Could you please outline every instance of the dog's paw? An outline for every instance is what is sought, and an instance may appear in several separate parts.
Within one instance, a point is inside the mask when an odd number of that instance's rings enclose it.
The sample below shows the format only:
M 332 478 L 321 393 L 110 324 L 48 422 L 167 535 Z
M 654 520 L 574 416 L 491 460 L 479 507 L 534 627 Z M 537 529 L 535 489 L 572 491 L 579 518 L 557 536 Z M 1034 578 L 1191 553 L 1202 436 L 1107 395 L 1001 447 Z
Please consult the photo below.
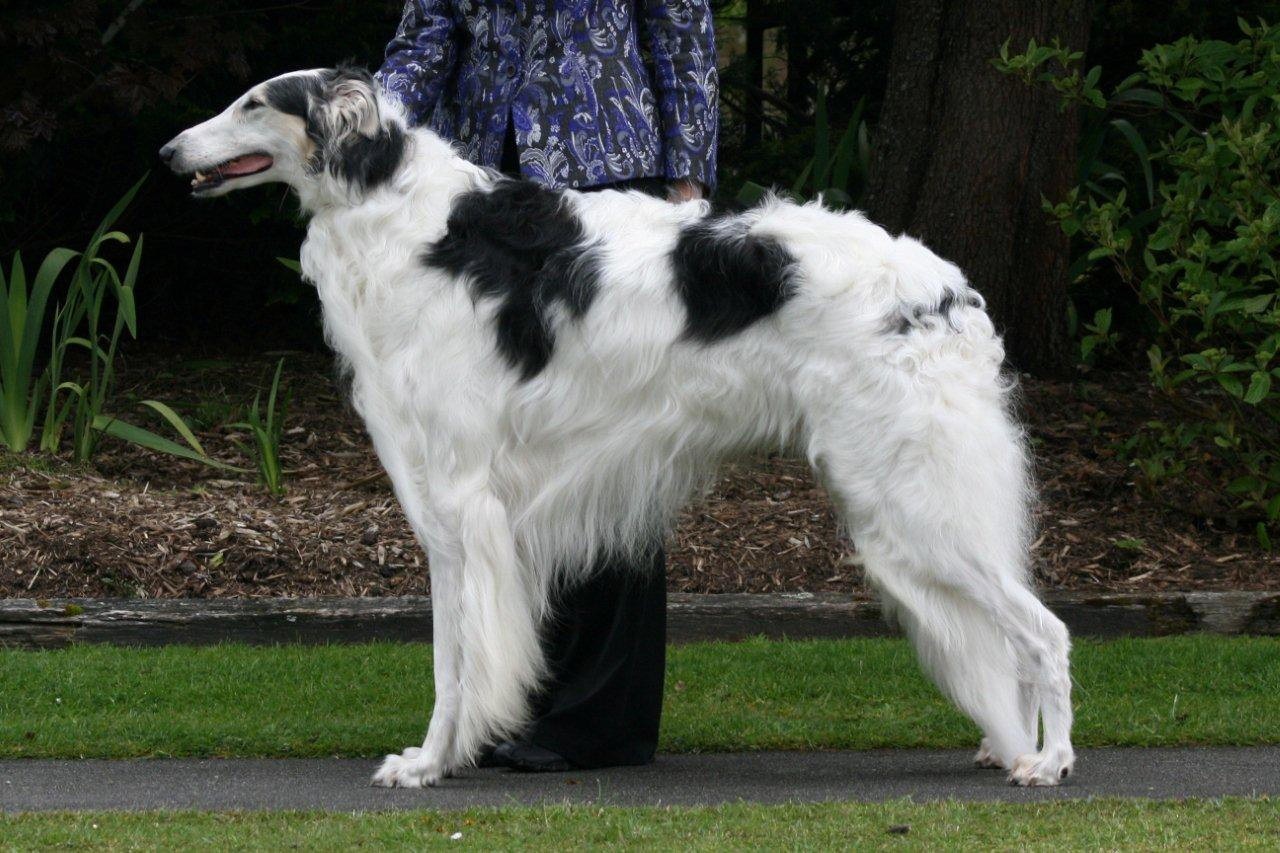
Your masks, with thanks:
M 991 752 L 988 740 L 984 738 L 981 743 L 979 749 L 975 755 L 973 760 L 976 767 L 982 769 L 1005 769 L 1005 765 Z
M 386 756 L 371 781 L 372 785 L 378 787 L 419 788 L 437 785 L 447 774 L 443 765 L 426 757 L 420 747 L 409 747 L 400 755 L 391 754 Z
M 1069 777 L 1073 769 L 1075 757 L 1071 750 L 1046 750 L 1036 753 L 1019 756 L 1014 762 L 1009 775 L 1010 784 L 1024 787 L 1047 786 L 1056 786 Z

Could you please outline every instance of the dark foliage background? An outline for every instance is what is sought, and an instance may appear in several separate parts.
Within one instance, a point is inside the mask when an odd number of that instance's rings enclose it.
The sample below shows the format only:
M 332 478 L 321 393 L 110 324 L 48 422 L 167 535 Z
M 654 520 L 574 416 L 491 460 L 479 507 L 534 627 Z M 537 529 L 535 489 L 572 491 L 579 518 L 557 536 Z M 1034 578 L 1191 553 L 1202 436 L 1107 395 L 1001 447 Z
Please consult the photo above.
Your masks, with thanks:
M 139 293 L 143 338 L 153 342 L 225 344 L 262 348 L 319 345 L 315 297 L 273 258 L 295 255 L 302 231 L 283 189 L 240 194 L 211 203 L 193 204 L 179 180 L 156 168 L 155 150 L 175 132 L 221 108 L 250 83 L 295 68 L 328 65 L 347 57 L 374 67 L 399 17 L 402 0 L 54 0 L 0 5 L 0 258 L 21 249 L 30 265 L 55 245 L 78 247 L 111 204 L 147 169 L 154 172 L 122 226 L 148 238 Z M 833 128 L 842 128 L 861 98 L 873 129 L 886 79 L 894 5 L 892 0 L 716 0 L 723 61 L 723 193 L 732 196 L 745 179 L 789 185 L 812 150 L 814 101 L 820 86 L 827 91 Z M 1089 61 L 1117 80 L 1130 73 L 1141 48 L 1189 33 L 1233 38 L 1236 15 L 1269 14 L 1276 3 L 1125 0 L 1096 3 Z
M 105 211 L 144 171 L 154 172 L 121 227 L 129 233 L 145 232 L 147 245 L 139 291 L 142 337 L 152 342 L 230 339 L 246 345 L 311 346 L 318 343 L 316 306 L 309 290 L 273 259 L 279 255 L 294 257 L 303 232 L 283 189 L 234 195 L 209 204 L 192 202 L 180 181 L 158 167 L 155 151 L 177 131 L 216 112 L 253 82 L 293 69 L 332 64 L 347 57 L 374 66 L 399 18 L 401 0 L 229 0 L 57 0 L 0 9 L 0 53 L 9 67 L 0 76 L 0 257 L 20 248 L 30 263 L 55 246 L 79 247 Z

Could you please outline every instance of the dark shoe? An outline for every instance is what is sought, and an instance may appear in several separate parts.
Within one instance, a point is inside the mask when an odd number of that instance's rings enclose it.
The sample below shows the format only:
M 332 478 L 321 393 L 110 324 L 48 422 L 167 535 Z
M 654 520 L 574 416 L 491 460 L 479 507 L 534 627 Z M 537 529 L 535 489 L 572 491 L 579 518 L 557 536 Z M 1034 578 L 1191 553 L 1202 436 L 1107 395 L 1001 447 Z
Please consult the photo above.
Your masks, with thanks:
M 536 773 L 547 772 L 565 772 L 573 769 L 572 765 L 561 755 L 530 743 L 508 741 L 498 745 L 493 752 L 492 759 L 496 766 L 505 766 L 518 772 Z
M 483 748 L 477 757 L 475 766 L 479 768 L 485 768 L 506 767 L 507 765 L 496 757 L 497 748 L 491 745 Z

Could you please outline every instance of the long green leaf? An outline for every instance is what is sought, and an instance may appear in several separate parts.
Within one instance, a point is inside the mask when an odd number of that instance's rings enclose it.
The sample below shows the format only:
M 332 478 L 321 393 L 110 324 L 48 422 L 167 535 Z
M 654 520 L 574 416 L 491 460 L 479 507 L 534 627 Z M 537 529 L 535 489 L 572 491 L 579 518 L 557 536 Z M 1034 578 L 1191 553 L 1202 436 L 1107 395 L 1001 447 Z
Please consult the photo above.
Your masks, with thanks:
M 805 166 L 797 179 L 791 189 L 791 195 L 797 198 L 805 197 L 803 189 L 808 180 L 813 168 L 813 162 L 811 159 Z
M 1099 123 L 1084 136 L 1080 144 L 1077 162 L 1077 183 L 1084 183 L 1093 173 L 1095 164 L 1106 136 L 1107 127 L 1106 123 Z
M 34 354 L 44 326 L 44 313 L 50 291 L 65 265 L 77 254 L 67 249 L 55 249 L 48 254 L 37 271 L 29 292 L 26 272 L 19 253 L 15 253 L 7 282 L 0 267 L 0 296 L 4 297 L 0 310 L 0 331 L 6 332 L 0 342 L 0 439 L 14 451 L 24 451 L 30 440 L 37 412 L 42 402 L 44 391 L 48 384 L 45 374 L 34 371 Z
M 6 283 L 6 278 L 3 263 L 0 261 L 0 304 L 9 305 L 8 289 Z M 20 258 L 20 253 L 15 253 L 15 258 Z
M 1113 103 L 1137 103 L 1156 108 L 1161 110 L 1165 105 L 1165 100 L 1163 95 L 1154 90 L 1143 88 L 1130 88 L 1115 95 L 1111 99 Z
M 28 371 L 33 360 L 43 320 L 48 298 L 56 281 L 69 262 L 79 256 L 80 252 L 58 247 L 47 254 L 33 279 L 30 300 L 27 307 L 27 329 L 31 332 L 25 336 L 19 362 Z
M 98 276 L 102 274 L 102 270 L 108 269 L 114 272 L 114 267 L 107 261 L 99 257 L 103 244 L 109 242 L 117 242 L 123 244 L 127 244 L 131 242 L 128 236 L 120 232 L 111 232 L 96 238 L 90 243 L 82 257 L 81 263 L 77 271 L 75 281 L 84 293 L 86 300 L 91 302 L 100 284 Z M 99 268 L 96 276 L 94 268 Z
M 58 397 L 56 395 L 51 395 L 44 426 L 41 434 L 40 449 L 45 452 L 56 453 L 59 447 L 62 431 L 71 408 L 76 399 L 69 394 L 59 407 L 57 403 Z
M 87 339 L 79 336 L 65 338 L 65 343 L 69 346 L 80 346 L 91 352 L 99 350 L 100 348 Z
M 219 469 L 243 473 L 245 469 L 235 467 L 198 453 L 193 450 L 140 427 L 110 416 L 98 414 L 91 420 L 93 429 L 144 448 L 208 465 Z
M 94 245 L 100 237 L 108 231 L 132 201 L 149 175 L 149 170 L 124 194 L 102 220 L 90 241 L 90 245 Z
M 833 188 L 843 191 L 847 189 L 853 163 L 856 156 L 856 123 L 850 123 L 836 147 L 830 179 L 826 183 L 828 189 Z
M 1154 181 L 1150 155 L 1146 145 L 1140 134 L 1128 120 L 1121 118 L 1111 120 L 1110 124 L 1118 130 L 1125 137 L 1139 162 L 1144 178 L 1148 205 L 1154 204 Z
M 7 355 L 11 353 L 16 362 L 18 352 L 23 340 L 23 332 L 27 317 L 27 289 L 25 272 L 20 253 L 15 253 L 9 278 L 13 286 L 5 287 L 3 268 L 0 268 L 0 296 L 7 307 L 7 321 L 10 328 L 10 345 L 2 348 Z
M 276 420 L 276 404 L 279 386 L 284 360 L 282 357 L 278 362 L 270 389 L 268 400 L 267 415 L 268 426 L 274 434 L 278 435 L 280 431 L 280 426 Z
M 117 311 L 124 322 L 132 338 L 137 339 L 136 303 L 134 289 L 137 278 L 144 241 L 143 235 L 140 235 L 135 245 L 123 280 L 121 280 L 113 267 L 108 267 L 111 281 L 117 300 Z
M 749 180 L 744 182 L 736 197 L 736 201 L 740 204 L 747 206 L 753 206 L 763 198 L 769 191 L 766 187 Z
M 27 409 L 32 408 L 29 392 L 32 384 L 29 372 L 18 370 L 22 341 L 22 331 L 26 321 L 26 282 L 20 254 L 15 253 L 8 282 L 5 286 L 3 269 L 0 265 L 0 283 L 7 308 L 2 319 L 13 342 L 0 341 L 0 440 L 13 451 L 23 451 L 31 436 L 25 428 Z
M 865 99 L 859 99 L 842 139 L 837 147 L 833 169 L 829 187 L 849 192 L 849 181 L 853 165 L 856 161 L 858 140 L 857 133 L 865 103 Z
M 870 174 L 870 163 L 872 151 L 868 126 L 865 120 L 859 123 L 858 136 L 858 158 L 860 174 L 865 177 Z
M 149 399 L 141 401 L 140 405 L 145 406 L 156 412 L 167 421 L 182 438 L 198 453 L 202 456 L 207 456 L 206 452 L 199 441 L 186 422 L 180 415 L 165 403 Z
M 813 161 L 813 185 L 815 190 L 820 190 L 824 188 L 828 176 L 830 161 L 830 155 L 829 122 L 827 112 L 826 89 L 824 85 L 819 88 L 815 109 L 815 151 Z

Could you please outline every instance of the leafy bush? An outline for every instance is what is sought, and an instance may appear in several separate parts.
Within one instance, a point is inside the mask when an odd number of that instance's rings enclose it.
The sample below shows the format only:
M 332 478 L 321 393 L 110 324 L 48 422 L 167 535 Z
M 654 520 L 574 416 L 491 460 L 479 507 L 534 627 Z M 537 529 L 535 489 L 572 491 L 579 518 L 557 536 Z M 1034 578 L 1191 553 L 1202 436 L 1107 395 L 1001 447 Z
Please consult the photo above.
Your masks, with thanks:
M 1067 233 L 1078 236 L 1088 247 L 1080 268 L 1108 263 L 1145 309 L 1152 342 L 1147 354 L 1152 382 L 1177 404 L 1177 421 L 1154 421 L 1126 446 L 1149 484 L 1203 469 L 1206 459 L 1222 469 L 1215 488 L 1255 525 L 1259 541 L 1269 548 L 1280 509 L 1280 269 L 1280 28 L 1241 21 L 1242 39 L 1233 43 L 1186 38 L 1143 52 L 1138 71 L 1105 95 L 1097 87 L 1099 68 L 1080 74 L 1078 54 L 1032 43 L 1022 55 L 1010 57 L 1005 49 L 996 63 L 1002 70 L 1055 87 L 1067 102 L 1077 103 L 1114 123 L 1116 115 L 1134 114 L 1122 127 L 1133 156 L 1127 186 L 1113 192 L 1088 176 L 1065 200 L 1045 205 Z M 1083 344 L 1089 348 L 1116 341 L 1108 313 L 1096 317 Z

